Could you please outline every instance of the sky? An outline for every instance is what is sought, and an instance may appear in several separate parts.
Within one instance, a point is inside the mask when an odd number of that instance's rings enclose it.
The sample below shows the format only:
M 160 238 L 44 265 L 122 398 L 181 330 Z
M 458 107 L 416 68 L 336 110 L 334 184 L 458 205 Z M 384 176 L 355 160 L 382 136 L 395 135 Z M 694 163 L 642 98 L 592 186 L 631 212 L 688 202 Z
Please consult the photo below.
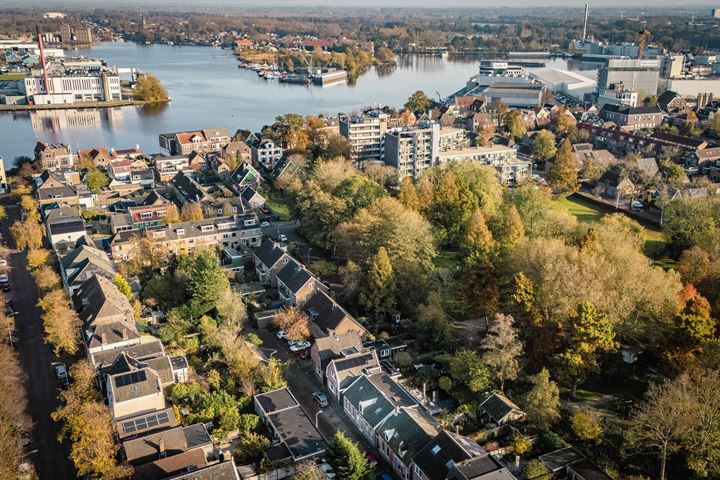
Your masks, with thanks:
M 145 7 L 150 8 L 164 5 L 185 6 L 200 10 L 204 6 L 224 6 L 235 8 L 246 6 L 270 6 L 305 7 L 319 6 L 336 7 L 342 6 L 361 7 L 412 7 L 441 8 L 450 6 L 457 7 L 480 8 L 515 7 L 583 7 L 587 0 L 395 0 L 391 2 L 384 0 L 310 0 L 48 0 L 1 0 L 0 4 L 8 6 L 42 6 L 46 8 L 53 6 L 81 7 L 114 7 L 129 6 L 135 8 Z M 630 9 L 653 6 L 660 7 L 681 7 L 685 9 L 696 7 L 720 7 L 720 0 L 597 0 L 590 2 L 591 8 L 613 7 Z

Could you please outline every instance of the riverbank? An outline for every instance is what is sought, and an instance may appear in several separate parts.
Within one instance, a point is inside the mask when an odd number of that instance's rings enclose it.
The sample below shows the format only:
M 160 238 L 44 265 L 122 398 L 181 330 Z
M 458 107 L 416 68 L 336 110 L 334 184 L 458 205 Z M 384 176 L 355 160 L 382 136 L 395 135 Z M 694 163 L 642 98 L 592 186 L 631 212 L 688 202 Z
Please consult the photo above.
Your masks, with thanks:
M 36 105 L 0 104 L 0 112 L 7 111 L 27 111 L 50 110 L 92 109 L 97 108 L 107 108 L 129 106 L 134 106 L 158 104 L 168 103 L 172 100 L 169 98 L 159 101 L 129 100 L 102 101 L 84 102 L 69 104 L 44 104 Z

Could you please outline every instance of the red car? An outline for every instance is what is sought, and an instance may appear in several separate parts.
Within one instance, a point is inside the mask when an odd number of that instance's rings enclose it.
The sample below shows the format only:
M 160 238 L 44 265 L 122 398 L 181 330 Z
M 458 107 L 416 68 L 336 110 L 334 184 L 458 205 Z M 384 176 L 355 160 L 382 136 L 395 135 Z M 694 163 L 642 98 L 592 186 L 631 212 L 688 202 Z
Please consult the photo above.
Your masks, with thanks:
M 299 352 L 299 358 L 303 360 L 311 359 L 310 358 L 311 354 L 310 353 L 310 349 L 306 349 Z

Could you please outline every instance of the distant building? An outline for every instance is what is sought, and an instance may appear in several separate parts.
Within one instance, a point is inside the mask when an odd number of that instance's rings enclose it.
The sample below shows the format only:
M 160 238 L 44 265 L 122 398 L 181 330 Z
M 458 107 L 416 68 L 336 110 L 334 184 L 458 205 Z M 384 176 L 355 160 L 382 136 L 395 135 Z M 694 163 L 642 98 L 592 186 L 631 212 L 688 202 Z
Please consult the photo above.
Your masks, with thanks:
M 711 12 L 711 16 L 715 18 L 720 18 L 720 9 L 712 9 Z
M 634 90 L 627 90 L 623 84 L 611 84 L 608 88 L 600 91 L 598 96 L 597 107 L 601 108 L 605 105 L 625 105 L 631 107 L 636 107 L 638 104 L 638 92 Z
M 94 63 L 82 62 L 80 66 L 66 65 L 60 61 L 48 65 L 48 85 L 45 85 L 44 74 L 40 71 L 35 70 L 24 79 L 25 94 L 27 101 L 36 104 L 71 104 L 89 101 L 105 101 L 118 100 L 122 98 L 119 74 L 117 68 L 99 67 Z
M 438 163 L 459 162 L 475 162 L 491 166 L 495 168 L 499 179 L 503 184 L 511 185 L 515 185 L 530 177 L 531 171 L 531 162 L 528 160 L 522 160 L 517 158 L 517 153 L 515 149 L 501 145 L 490 145 L 492 146 L 476 147 L 443 151 L 439 153 Z
M 416 128 L 405 128 L 389 131 L 385 136 L 385 163 L 395 168 L 399 179 L 407 177 L 418 178 L 420 174 L 434 165 L 439 154 L 440 124 L 433 122 L 428 122 Z
M 544 84 L 539 83 L 525 84 L 521 84 L 506 82 L 496 82 L 482 93 L 488 100 L 490 105 L 501 102 L 510 107 L 521 108 L 525 108 L 536 107 L 542 104 L 543 95 L 546 88 Z
M 662 123 L 664 115 L 658 106 L 631 107 L 623 105 L 605 105 L 600 112 L 601 116 L 604 120 L 613 122 L 618 125 L 630 130 L 647 129 L 653 129 L 657 127 Z
M 69 169 L 73 167 L 75 161 L 75 157 L 70 146 L 62 144 L 50 144 L 37 142 L 34 150 L 35 156 L 35 160 L 42 170 L 56 171 L 57 170 Z
M 639 96 L 657 95 L 660 70 L 660 61 L 656 59 L 646 59 L 642 60 L 627 58 L 609 58 L 603 66 L 599 69 L 598 76 L 597 87 L 599 92 L 609 89 L 611 84 L 623 84 L 626 89 L 639 92 Z
M 218 128 L 216 129 L 207 129 L 196 131 L 165 133 L 159 135 L 159 145 L 162 153 L 169 156 L 180 155 L 188 156 L 194 151 L 200 153 L 211 153 L 209 152 L 221 153 L 223 148 L 230 142 L 230 137 L 226 128 Z
M 347 139 L 350 144 L 352 153 L 351 156 L 354 161 L 360 162 L 366 160 L 380 160 L 384 158 L 384 138 L 385 134 L 388 129 L 388 115 L 377 111 L 357 115 L 345 116 L 341 116 L 339 120 L 339 126 L 340 134 Z

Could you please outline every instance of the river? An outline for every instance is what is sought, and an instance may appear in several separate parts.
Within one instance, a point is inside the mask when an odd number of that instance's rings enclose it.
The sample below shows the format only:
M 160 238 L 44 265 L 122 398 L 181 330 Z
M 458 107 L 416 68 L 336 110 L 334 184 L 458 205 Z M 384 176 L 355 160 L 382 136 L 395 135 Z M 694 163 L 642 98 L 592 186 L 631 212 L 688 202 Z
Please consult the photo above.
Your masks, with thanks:
M 0 113 L 0 152 L 9 168 L 14 158 L 21 155 L 32 156 L 36 140 L 69 144 L 75 148 L 110 147 L 119 149 L 140 146 L 145 153 L 158 152 L 158 133 L 226 126 L 232 134 L 237 128 L 256 129 L 273 122 L 276 116 L 287 113 L 335 115 L 339 112 L 351 112 L 370 105 L 386 105 L 400 107 L 414 90 L 422 89 L 429 95 L 445 97 L 460 89 L 471 75 L 477 72 L 479 57 L 443 58 L 436 56 L 403 56 L 398 58 L 398 65 L 390 69 L 372 69 L 358 78 L 355 84 L 340 84 L 324 87 L 292 85 L 259 79 L 255 72 L 236 68 L 238 63 L 230 51 L 209 47 L 150 45 L 117 42 L 101 44 L 90 49 L 68 50 L 67 55 L 92 57 L 105 60 L 107 64 L 122 67 L 134 66 L 159 78 L 171 96 L 172 103 L 155 106 L 136 106 L 107 109 L 87 109 Z M 563 68 L 568 66 L 565 60 L 552 60 L 550 64 Z M 587 69 L 580 66 L 569 65 L 571 69 Z

